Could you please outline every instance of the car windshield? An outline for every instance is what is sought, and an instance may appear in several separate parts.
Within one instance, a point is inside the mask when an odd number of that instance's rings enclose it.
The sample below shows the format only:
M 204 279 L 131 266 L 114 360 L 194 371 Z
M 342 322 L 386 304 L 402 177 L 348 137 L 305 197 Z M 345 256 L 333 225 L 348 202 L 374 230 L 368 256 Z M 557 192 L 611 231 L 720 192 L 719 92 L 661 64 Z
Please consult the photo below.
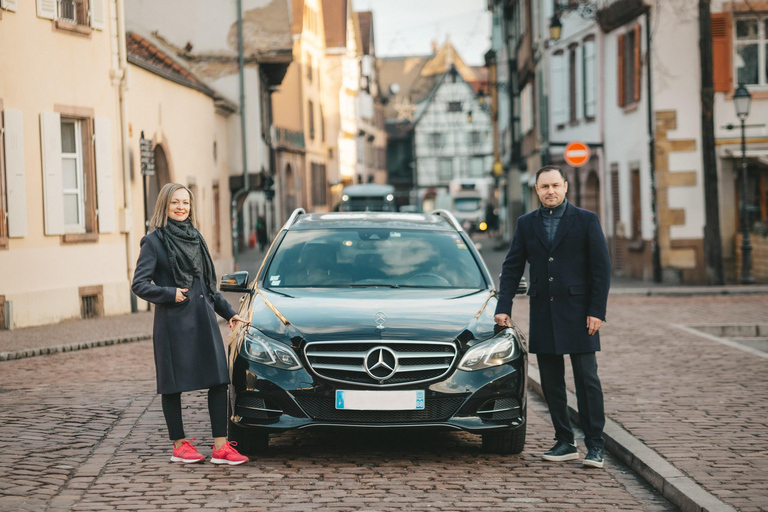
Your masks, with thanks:
M 269 288 L 322 287 L 398 287 L 480 289 L 487 287 L 482 272 L 471 252 L 458 233 L 422 230 L 366 228 L 364 229 L 304 230 L 289 231 L 281 242 L 265 276 L 265 286 Z
M 462 212 L 470 212 L 478 210 L 480 207 L 480 198 L 471 198 L 454 198 L 454 210 Z

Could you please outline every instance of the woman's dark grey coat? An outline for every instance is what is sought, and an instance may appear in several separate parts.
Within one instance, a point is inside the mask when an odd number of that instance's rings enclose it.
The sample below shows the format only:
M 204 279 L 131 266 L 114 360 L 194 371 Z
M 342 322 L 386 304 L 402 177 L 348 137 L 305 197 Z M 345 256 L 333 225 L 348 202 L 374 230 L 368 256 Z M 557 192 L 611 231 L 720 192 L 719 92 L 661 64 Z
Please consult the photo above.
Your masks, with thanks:
M 187 293 L 187 299 L 179 303 L 175 302 L 176 288 L 168 256 L 164 246 L 157 234 L 153 232 L 141 239 L 141 249 L 133 279 L 132 289 L 137 296 L 156 305 L 155 310 L 153 335 L 158 394 L 169 394 L 209 388 L 229 382 L 226 352 L 214 312 L 228 320 L 237 314 L 219 292 L 211 295 L 200 278 L 195 277 Z

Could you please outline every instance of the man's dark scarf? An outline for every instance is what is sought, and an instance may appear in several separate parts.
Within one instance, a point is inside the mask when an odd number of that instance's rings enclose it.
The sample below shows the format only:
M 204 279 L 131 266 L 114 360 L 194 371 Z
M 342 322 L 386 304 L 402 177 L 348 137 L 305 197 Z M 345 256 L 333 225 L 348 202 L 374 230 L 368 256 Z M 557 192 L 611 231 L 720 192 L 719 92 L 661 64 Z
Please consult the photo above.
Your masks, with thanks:
M 156 229 L 158 236 L 164 245 L 168 255 L 175 282 L 179 288 L 189 288 L 192 284 L 194 277 L 200 277 L 210 293 L 215 295 L 217 291 L 215 269 L 207 245 L 199 231 L 194 227 L 189 219 L 180 222 L 169 218 L 167 225 Z

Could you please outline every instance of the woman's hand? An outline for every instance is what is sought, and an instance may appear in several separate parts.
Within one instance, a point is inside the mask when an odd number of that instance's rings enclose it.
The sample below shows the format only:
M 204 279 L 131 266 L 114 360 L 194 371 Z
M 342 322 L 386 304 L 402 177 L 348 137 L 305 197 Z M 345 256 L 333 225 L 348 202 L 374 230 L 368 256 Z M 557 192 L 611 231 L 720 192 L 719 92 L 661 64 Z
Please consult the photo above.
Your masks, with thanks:
M 232 330 L 234 327 L 236 322 L 238 322 L 247 323 L 247 322 L 236 314 L 229 321 L 229 326 Z
M 176 288 L 176 293 L 175 302 L 178 303 L 185 301 L 187 298 L 185 294 L 188 290 L 188 288 L 180 289 L 182 288 Z

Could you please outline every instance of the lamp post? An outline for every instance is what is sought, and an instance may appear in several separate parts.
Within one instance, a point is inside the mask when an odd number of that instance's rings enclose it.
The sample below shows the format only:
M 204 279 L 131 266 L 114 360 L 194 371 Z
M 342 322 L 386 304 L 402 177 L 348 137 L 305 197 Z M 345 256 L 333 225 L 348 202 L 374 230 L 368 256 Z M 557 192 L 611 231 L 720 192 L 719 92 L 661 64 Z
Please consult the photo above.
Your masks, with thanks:
M 741 215 L 742 241 L 741 249 L 742 257 L 740 280 L 741 284 L 750 284 L 755 282 L 751 272 L 752 268 L 751 254 L 752 250 L 749 235 L 749 231 L 747 215 L 747 195 L 748 191 L 747 182 L 746 144 L 745 137 L 745 120 L 749 113 L 751 99 L 751 95 L 747 89 L 743 84 L 739 84 L 733 98 L 736 113 L 740 120 L 741 126 L 741 183 L 742 187 L 741 194 L 741 207 L 740 211 Z

